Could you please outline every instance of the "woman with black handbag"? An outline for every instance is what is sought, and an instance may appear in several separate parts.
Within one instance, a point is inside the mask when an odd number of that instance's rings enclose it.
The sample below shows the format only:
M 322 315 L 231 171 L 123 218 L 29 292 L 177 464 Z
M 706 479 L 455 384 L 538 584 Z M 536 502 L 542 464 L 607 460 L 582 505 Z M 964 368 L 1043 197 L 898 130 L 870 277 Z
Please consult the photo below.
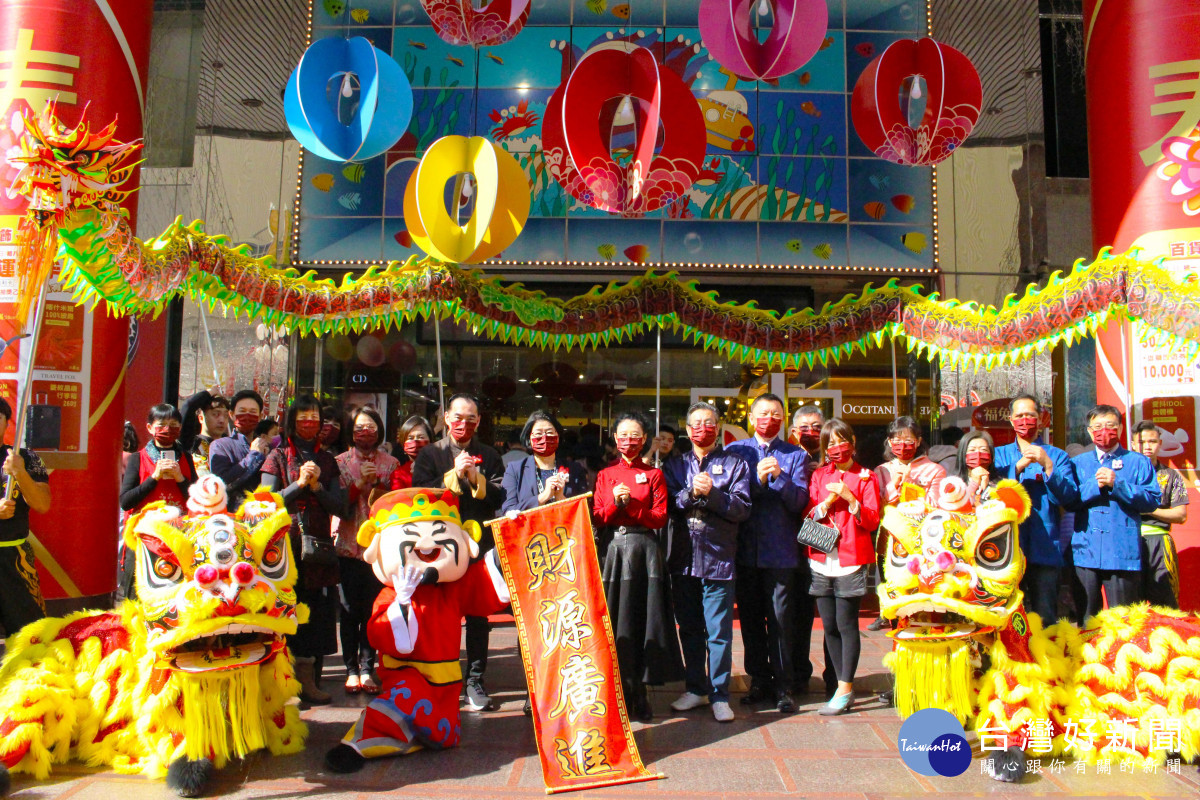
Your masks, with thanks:
M 337 652 L 337 586 L 339 579 L 339 564 L 332 538 L 331 517 L 345 515 L 345 493 L 340 484 L 340 472 L 334 456 L 320 446 L 321 406 L 311 394 L 297 396 L 289 409 L 285 423 L 285 441 L 267 457 L 262 469 L 262 486 L 280 493 L 293 520 L 289 537 L 298 572 L 296 591 L 298 601 L 308 606 L 310 614 L 308 622 L 300 626 L 288 643 L 295 660 L 297 678 L 301 684 L 301 700 L 311 705 L 328 704 L 333 697 L 319 689 L 316 668 L 316 658 Z
M 855 439 L 852 427 L 840 419 L 831 419 L 823 425 L 820 436 L 823 464 L 813 472 L 809 488 L 810 504 L 799 539 L 807 544 L 812 577 L 810 594 L 815 598 L 825 632 L 825 643 L 838 679 L 838 689 L 829 703 L 818 712 L 822 715 L 839 715 L 849 710 L 855 699 L 853 681 L 861 649 L 858 615 L 861 601 L 867 590 L 867 573 L 875 559 L 872 536 L 879 523 L 880 495 L 875 473 L 857 463 L 854 457 Z M 837 530 L 836 546 L 832 542 L 832 532 L 824 542 L 814 522 Z M 828 554 L 812 544 L 830 548 Z

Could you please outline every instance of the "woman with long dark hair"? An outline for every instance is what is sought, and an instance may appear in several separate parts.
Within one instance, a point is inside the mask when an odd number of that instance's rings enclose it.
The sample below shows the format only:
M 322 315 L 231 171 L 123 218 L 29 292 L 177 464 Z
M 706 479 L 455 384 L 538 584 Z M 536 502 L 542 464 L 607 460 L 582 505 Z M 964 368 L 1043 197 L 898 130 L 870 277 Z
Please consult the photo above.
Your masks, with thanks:
M 378 411 L 370 406 L 364 406 L 354 413 L 352 420 L 352 447 L 336 457 L 340 475 L 340 485 L 347 493 L 347 514 L 341 518 L 335 538 L 335 546 L 339 558 L 340 606 L 340 643 L 347 674 L 344 688 L 348 694 L 378 694 L 379 686 L 373 675 L 375 653 L 367 639 L 366 625 L 376 598 L 383 587 L 362 556 L 364 549 L 357 542 L 357 530 L 369 518 L 371 503 L 389 489 L 399 462 L 378 448 L 386 438 L 384 422 Z
M 262 484 L 270 490 L 280 492 L 292 519 L 289 537 L 298 572 L 296 588 L 297 599 L 309 607 L 309 619 L 288 641 L 296 663 L 296 676 L 301 684 L 301 700 L 314 705 L 328 704 L 332 697 L 319 689 L 316 668 L 316 658 L 335 653 L 338 647 L 336 634 L 338 563 L 332 540 L 331 518 L 345 514 L 345 494 L 340 485 L 340 472 L 334 456 L 323 448 L 320 441 L 322 418 L 320 403 L 310 393 L 296 396 L 286 415 L 283 441 L 280 447 L 270 453 L 262 467 Z
M 996 484 L 1003 477 L 994 466 L 995 447 L 992 437 L 986 431 L 971 431 L 963 436 L 959 443 L 957 452 L 958 476 L 967 487 L 967 495 L 974 506 L 987 500 Z
M 855 462 L 855 434 L 850 425 L 839 418 L 826 421 L 821 430 L 820 443 L 823 463 L 813 474 L 810 483 L 810 502 L 807 515 L 820 522 L 837 528 L 840 533 L 836 550 L 828 555 L 814 548 L 808 548 L 811 579 L 810 593 L 815 599 L 825 632 L 825 643 L 837 676 L 838 688 L 831 700 L 818 712 L 823 715 L 839 715 L 849 710 L 855 699 L 853 682 L 861 650 L 858 614 L 862 598 L 867 592 L 867 574 L 874 559 L 872 536 L 879 523 L 880 495 L 875 473 Z
M 412 468 L 420 451 L 431 443 L 433 436 L 433 430 L 429 423 L 424 417 L 417 415 L 412 415 L 404 422 L 397 435 L 397 441 L 401 446 L 403 457 L 399 458 L 400 463 L 398 468 L 392 473 L 391 489 L 396 490 L 412 487 Z
M 682 656 L 669 599 L 663 550 L 657 532 L 665 527 L 669 510 L 668 488 L 662 472 L 641 459 L 648 444 L 647 423 L 640 414 L 626 413 L 619 416 L 613 429 L 619 461 L 597 473 L 594 497 L 594 511 L 603 567 L 603 583 L 615 638 L 619 666 L 630 711 L 635 718 L 648 722 L 654 715 L 645 686 L 666 683 L 683 678 Z

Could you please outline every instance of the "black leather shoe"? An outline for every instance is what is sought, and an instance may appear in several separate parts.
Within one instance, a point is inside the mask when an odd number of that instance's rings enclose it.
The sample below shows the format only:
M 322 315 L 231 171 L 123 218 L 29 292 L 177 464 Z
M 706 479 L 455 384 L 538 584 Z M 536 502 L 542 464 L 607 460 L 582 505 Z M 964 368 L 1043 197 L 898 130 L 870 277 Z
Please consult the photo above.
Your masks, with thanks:
M 773 699 L 774 693 L 767 687 L 761 684 L 752 682 L 747 694 L 741 698 L 740 702 L 744 705 L 756 705 Z
M 795 701 L 789 693 L 783 692 L 778 695 L 776 707 L 778 712 L 782 714 L 792 714 L 796 712 L 797 708 Z
M 880 616 L 867 626 L 867 631 L 878 632 L 890 628 L 890 622 L 881 616 Z
M 895 703 L 894 694 L 894 690 L 889 690 L 879 694 L 878 698 L 881 704 L 886 707 L 894 707 Z

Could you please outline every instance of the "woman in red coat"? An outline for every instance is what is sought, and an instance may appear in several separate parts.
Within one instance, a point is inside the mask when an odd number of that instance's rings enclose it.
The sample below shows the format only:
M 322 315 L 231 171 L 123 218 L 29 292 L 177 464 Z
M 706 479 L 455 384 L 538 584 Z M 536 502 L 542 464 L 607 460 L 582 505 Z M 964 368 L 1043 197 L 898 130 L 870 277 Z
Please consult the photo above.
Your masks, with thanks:
M 838 715 L 848 710 L 855 700 L 853 681 L 861 649 L 858 615 L 862 597 L 866 594 L 868 571 L 875 558 L 872 536 L 879 523 L 880 495 L 876 474 L 854 461 L 855 436 L 851 427 L 839 418 L 824 423 L 820 437 L 823 464 L 814 472 L 810 482 L 810 503 L 807 515 L 840 531 L 837 550 L 829 555 L 812 548 L 807 549 L 812 576 L 810 594 L 815 598 L 825 632 L 825 643 L 838 679 L 838 691 L 819 714 Z
M 396 439 L 403 449 L 404 456 L 399 467 L 393 471 L 390 489 L 397 490 L 412 487 L 412 467 L 421 449 L 430 444 L 433 434 L 432 430 L 428 422 L 421 416 L 415 415 L 409 417 L 400 428 Z

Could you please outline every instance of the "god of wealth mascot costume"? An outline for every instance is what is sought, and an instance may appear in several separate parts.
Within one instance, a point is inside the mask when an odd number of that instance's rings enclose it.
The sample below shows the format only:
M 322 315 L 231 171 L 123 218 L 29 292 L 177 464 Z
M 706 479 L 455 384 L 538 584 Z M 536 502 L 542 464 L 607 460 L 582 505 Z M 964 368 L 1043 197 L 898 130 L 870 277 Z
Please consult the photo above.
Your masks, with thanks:
M 75 759 L 125 773 L 162 777 L 183 797 L 199 795 L 213 770 L 262 747 L 277 755 L 302 751 L 306 732 L 295 704 L 285 705 L 299 690 L 285 641 L 307 614 L 292 591 L 296 576 L 287 535 L 290 519 L 278 494 L 254 493 L 235 514 L 226 511 L 224 483 L 210 475 L 191 488 L 187 515 L 159 501 L 128 518 L 124 531 L 124 546 L 136 551 L 137 600 L 127 600 L 111 612 L 85 611 L 33 623 L 9 639 L 0 675 L 0 776 L 7 787 L 9 769 L 46 779 L 53 765 Z
M 476 522 L 460 520 L 457 496 L 442 489 L 406 489 L 387 493 L 373 504 L 370 518 L 360 529 L 357 542 L 366 549 L 364 557 L 385 586 L 377 598 L 368 625 L 368 640 L 379 653 L 381 690 L 340 743 L 326 754 L 326 764 L 335 773 L 361 770 L 367 758 L 406 754 L 425 747 L 435 749 L 455 747 L 460 739 L 459 709 L 463 683 L 460 662 L 461 623 L 464 615 L 485 616 L 502 611 L 511 600 L 494 550 L 478 562 L 480 529 Z
M 1045 627 L 1039 616 L 1025 612 L 1019 584 L 1026 564 L 1018 543 L 1017 527 L 1030 513 L 1030 499 L 1017 481 L 1001 480 L 982 504 L 972 509 L 959 478 L 946 478 L 926 500 L 912 500 L 886 509 L 881 523 L 892 539 L 879 594 L 883 616 L 897 620 L 892 652 L 884 659 L 896 676 L 896 706 L 903 717 L 925 708 L 939 708 L 954 714 L 968 730 L 976 730 L 990 760 L 993 778 L 1015 782 L 1025 774 L 1025 758 L 1064 756 L 1091 762 L 1130 760 L 1140 765 L 1161 764 L 1174 753 L 1189 762 L 1200 753 L 1200 617 L 1144 604 L 1109 609 L 1089 619 L 1082 630 L 1066 620 Z

